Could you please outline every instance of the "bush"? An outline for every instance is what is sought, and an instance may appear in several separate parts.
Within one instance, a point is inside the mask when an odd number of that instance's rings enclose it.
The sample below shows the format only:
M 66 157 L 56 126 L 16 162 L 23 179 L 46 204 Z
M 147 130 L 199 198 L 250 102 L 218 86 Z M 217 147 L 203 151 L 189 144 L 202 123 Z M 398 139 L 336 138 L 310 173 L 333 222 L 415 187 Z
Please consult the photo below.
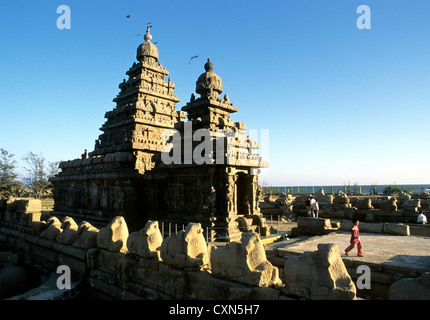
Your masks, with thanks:
M 383 194 L 388 195 L 395 193 L 403 192 L 409 194 L 413 191 L 412 190 L 407 188 L 397 186 L 393 185 L 391 185 L 386 187 L 385 187 L 383 191 Z

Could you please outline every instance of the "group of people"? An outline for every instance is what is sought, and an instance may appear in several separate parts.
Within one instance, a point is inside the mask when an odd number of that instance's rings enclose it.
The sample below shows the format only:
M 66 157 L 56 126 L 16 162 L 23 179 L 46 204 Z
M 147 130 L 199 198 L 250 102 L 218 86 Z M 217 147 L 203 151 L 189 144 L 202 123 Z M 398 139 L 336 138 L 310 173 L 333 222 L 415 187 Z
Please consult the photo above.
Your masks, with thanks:
M 318 218 L 319 207 L 318 200 L 316 199 L 312 196 L 309 197 L 308 196 L 306 202 L 305 200 L 307 211 L 308 217 Z

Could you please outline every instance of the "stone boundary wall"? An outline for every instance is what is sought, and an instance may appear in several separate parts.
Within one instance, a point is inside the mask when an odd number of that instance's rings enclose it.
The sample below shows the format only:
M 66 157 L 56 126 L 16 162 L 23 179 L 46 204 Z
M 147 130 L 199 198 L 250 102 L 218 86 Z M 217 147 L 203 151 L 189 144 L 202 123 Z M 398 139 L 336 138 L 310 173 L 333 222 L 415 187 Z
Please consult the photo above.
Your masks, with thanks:
M 378 198 L 350 196 L 341 192 L 333 195 L 332 194 L 326 195 L 322 188 L 312 195 L 318 200 L 320 210 L 319 217 L 338 219 L 350 219 L 353 215 L 357 217 L 362 221 L 373 222 L 415 223 L 420 210 L 430 219 L 430 198 L 413 198 L 409 195 L 402 193 L 397 194 L 394 196 L 383 196 Z M 297 196 L 282 194 L 278 198 L 269 195 L 259 202 L 260 210 L 263 215 L 288 215 L 307 216 L 307 210 L 305 204 L 306 199 L 311 194 L 304 194 Z
M 113 299 L 183 299 L 194 300 L 217 299 L 258 299 L 262 300 L 295 299 L 356 299 L 356 289 L 343 263 L 337 246 L 333 244 L 319 246 L 317 251 L 298 258 L 296 262 L 286 261 L 282 275 L 278 274 L 280 270 L 267 260 L 265 250 L 258 234 L 252 233 L 242 233 L 240 241 L 217 246 L 206 242 L 200 224 L 190 223 L 176 235 L 162 239 L 157 221 L 148 221 L 144 229 L 129 234 L 126 222 L 122 216 L 115 217 L 106 227 L 98 229 L 83 221 L 78 224 L 70 217 L 65 217 L 61 221 L 53 215 L 45 221 L 41 221 L 38 206 L 30 200 L 17 200 L 12 203 L 0 204 L 0 240 L 12 244 L 16 250 L 23 252 L 28 263 L 41 266 L 47 270 L 54 271 L 60 265 L 66 265 L 70 267 L 74 279 L 81 282 L 83 289 L 100 298 Z

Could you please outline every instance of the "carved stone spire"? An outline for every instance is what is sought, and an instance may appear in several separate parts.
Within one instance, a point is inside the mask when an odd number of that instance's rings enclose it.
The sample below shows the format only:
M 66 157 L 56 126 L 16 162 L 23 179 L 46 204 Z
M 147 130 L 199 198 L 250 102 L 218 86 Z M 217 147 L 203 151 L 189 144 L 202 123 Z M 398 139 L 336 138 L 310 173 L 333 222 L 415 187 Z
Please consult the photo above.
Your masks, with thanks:
M 137 50 L 137 60 L 141 62 L 143 61 L 147 63 L 154 64 L 158 62 L 159 58 L 159 53 L 157 48 L 152 42 L 151 44 L 152 36 L 150 33 L 150 25 L 148 24 L 146 33 L 144 37 L 145 42 L 144 42 L 140 45 L 139 46 Z
M 196 92 L 200 94 L 202 98 L 215 98 L 219 97 L 219 94 L 223 92 L 222 85 L 222 80 L 217 74 L 213 72 L 214 66 L 212 62 L 208 59 L 207 63 L 204 65 L 205 73 L 201 74 L 196 83 Z

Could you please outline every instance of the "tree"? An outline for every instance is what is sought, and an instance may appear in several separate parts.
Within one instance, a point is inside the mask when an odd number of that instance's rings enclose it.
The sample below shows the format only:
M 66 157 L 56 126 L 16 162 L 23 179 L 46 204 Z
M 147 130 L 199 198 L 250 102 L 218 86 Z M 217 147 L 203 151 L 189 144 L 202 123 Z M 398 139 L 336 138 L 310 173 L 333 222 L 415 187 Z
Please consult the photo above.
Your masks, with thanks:
M 13 193 L 13 190 L 17 188 L 19 183 L 16 179 L 17 175 L 14 170 L 15 170 L 16 161 L 13 159 L 14 155 L 9 153 L 6 149 L 0 148 L 0 196 L 5 196 L 7 197 Z
M 24 178 L 25 184 L 32 189 L 34 194 L 36 198 L 42 196 L 49 186 L 48 175 L 46 172 L 45 163 L 45 158 L 41 155 L 37 155 L 30 151 L 22 158 L 29 166 L 24 169 L 27 171 L 27 175 Z
M 23 178 L 26 186 L 31 188 L 36 198 L 41 196 L 45 194 L 45 192 L 53 188 L 52 183 L 48 180 L 59 172 L 59 162 L 49 162 L 46 166 L 46 161 L 42 154 L 38 155 L 32 152 L 28 152 L 22 159 L 29 165 L 24 169 L 27 171 L 27 175 Z

